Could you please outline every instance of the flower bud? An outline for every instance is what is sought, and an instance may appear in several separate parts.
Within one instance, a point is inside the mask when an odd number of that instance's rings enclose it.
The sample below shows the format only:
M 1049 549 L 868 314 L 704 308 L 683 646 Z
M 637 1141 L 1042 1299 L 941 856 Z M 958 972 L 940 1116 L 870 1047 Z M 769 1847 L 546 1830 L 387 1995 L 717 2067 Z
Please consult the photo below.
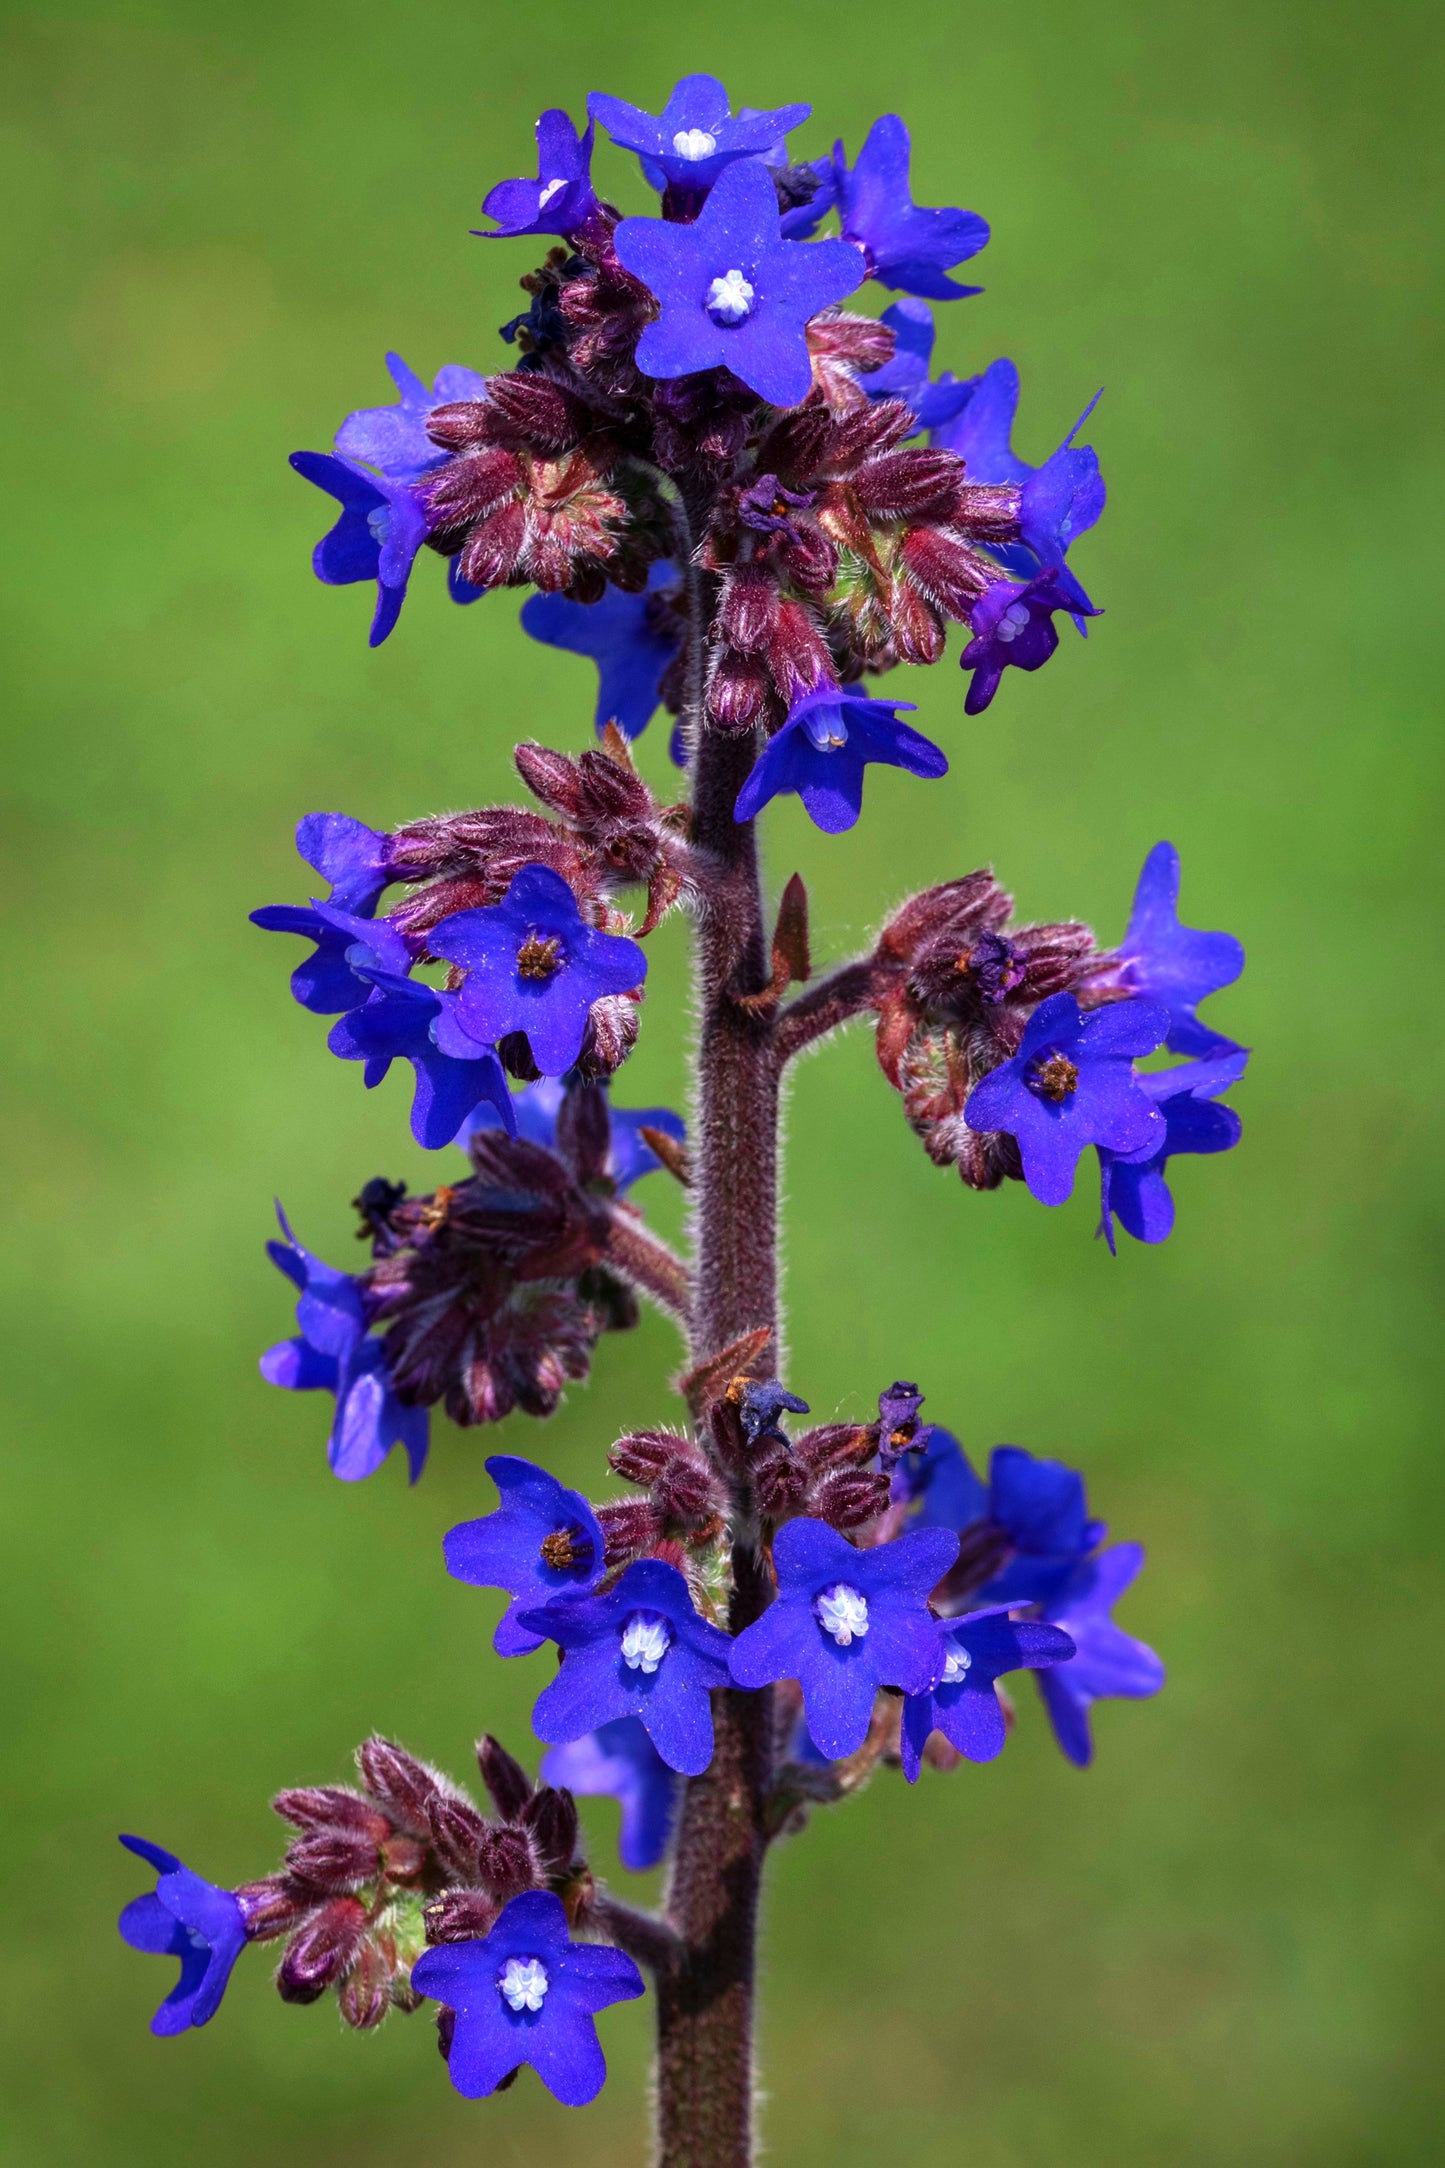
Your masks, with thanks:
M 435 1793 L 427 1801 L 427 1815 L 434 1851 L 444 1867 L 467 1880 L 474 1874 L 479 1846 L 487 1834 L 488 1825 L 480 1814 L 468 1803 L 453 1795 Z
M 496 1917 L 498 1908 L 491 1898 L 478 1890 L 448 1889 L 426 1904 L 424 1911 L 427 1941 L 433 1945 L 480 1938 L 488 1933 Z
M 545 1785 L 536 1792 L 523 1810 L 521 1819 L 531 1838 L 535 1857 L 545 1874 L 560 1873 L 571 1865 L 577 1847 L 578 1815 L 572 1793 Z
M 426 1807 L 431 1797 L 450 1788 L 437 1774 L 393 1743 L 374 1735 L 357 1750 L 357 1765 L 370 1792 L 391 1812 L 398 1824 L 411 1835 L 424 1838 L 430 1834 Z
M 865 463 L 854 476 L 853 485 L 864 510 L 872 520 L 948 518 L 953 509 L 963 477 L 963 462 L 954 454 L 944 450 L 898 449 Z
M 276 1975 L 277 1988 L 284 2001 L 300 2004 L 314 2002 L 343 1974 L 353 1957 L 367 1926 L 366 1908 L 352 1897 L 335 1897 L 315 1910 L 290 1940 Z
M 513 452 L 502 448 L 490 447 L 458 457 L 426 478 L 422 486 L 433 530 L 442 533 L 471 526 L 510 502 L 523 481 L 522 468 Z
M 373 2029 L 382 2023 L 392 2006 L 393 1971 L 386 1955 L 372 1939 L 365 1939 L 361 1944 L 351 1968 L 338 1989 L 338 2004 L 342 2021 L 357 2031 Z
M 595 1510 L 605 1538 L 605 1561 L 609 1567 L 628 1561 L 649 1551 L 662 1532 L 663 1521 L 655 1506 L 647 1499 L 621 1499 L 602 1504 Z
M 504 1824 L 488 1826 L 478 1847 L 476 1870 L 478 1878 L 489 1892 L 504 1902 L 512 1896 L 536 1886 L 532 1851 L 525 1834 L 518 1828 Z
M 755 562 L 735 567 L 724 583 L 718 607 L 718 623 L 727 642 L 732 648 L 746 652 L 760 652 L 766 649 L 775 632 L 781 604 L 781 597 L 776 578 L 763 564 Z
M 314 1903 L 314 1894 L 300 1888 L 285 1875 L 276 1875 L 242 1885 L 233 1892 L 241 1911 L 249 1940 L 263 1942 L 289 1932 L 306 1916 Z
M 350 1788 L 337 1786 L 317 1786 L 287 1789 L 277 1794 L 272 1802 L 273 1810 L 282 1818 L 302 1829 L 347 1829 L 362 1832 L 380 1844 L 390 1832 L 390 1823 L 372 1802 Z
M 380 1865 L 377 1843 L 363 1832 L 331 1829 L 307 1833 L 289 1845 L 286 1856 L 287 1868 L 296 1879 L 316 1889 L 338 1894 L 353 1891 L 377 1875 Z
M 483 517 L 473 528 L 460 552 L 459 563 L 462 576 L 475 586 L 486 588 L 507 584 L 517 568 L 527 536 L 525 511 L 519 503 L 510 500 Z
M 824 1472 L 814 1484 L 809 1498 L 808 1512 L 840 1530 L 855 1528 L 875 1519 L 888 1508 L 890 1493 L 889 1478 L 879 1471 L 859 1468 L 833 1468 Z
M 540 372 L 508 372 L 490 379 L 487 404 L 488 432 L 494 442 L 522 445 L 553 456 L 572 449 L 588 431 L 589 417 L 580 402 Z
M 901 563 L 910 581 L 929 602 L 955 619 L 966 622 L 976 601 L 999 576 L 997 565 L 968 544 L 958 532 L 943 526 L 911 527 L 901 542 Z
M 522 1767 L 491 1734 L 486 1734 L 477 1742 L 476 1755 L 483 1782 L 499 1814 L 506 1821 L 515 1820 L 532 1794 L 533 1784 Z
M 709 677 L 707 697 L 708 717 L 718 730 L 729 732 L 741 732 L 753 727 L 763 719 L 771 690 L 771 681 L 767 669 L 760 659 L 724 648 L 715 655 Z

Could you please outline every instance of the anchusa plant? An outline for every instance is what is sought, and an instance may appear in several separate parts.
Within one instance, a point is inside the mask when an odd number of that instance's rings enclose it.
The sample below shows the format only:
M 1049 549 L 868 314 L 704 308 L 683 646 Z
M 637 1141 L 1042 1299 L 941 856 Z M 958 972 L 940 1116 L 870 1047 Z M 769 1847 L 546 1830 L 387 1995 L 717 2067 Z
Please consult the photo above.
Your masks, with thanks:
M 532 802 L 424 817 L 385 831 L 338 812 L 307 815 L 296 840 L 322 894 L 255 912 L 257 924 L 307 941 L 291 990 L 369 1087 L 409 1063 L 416 1142 L 460 1157 L 429 1194 L 371 1178 L 355 1199 L 370 1257 L 358 1271 L 325 1264 L 283 1222 L 269 1254 L 297 1291 L 296 1332 L 261 1358 L 272 1384 L 331 1396 L 329 1464 L 345 1481 L 371 1477 L 397 1445 L 419 1478 L 434 1406 L 463 1426 L 545 1415 L 647 1300 L 681 1333 L 683 1421 L 615 1439 L 605 1457 L 624 1491 L 594 1502 L 518 1453 L 486 1460 L 498 1503 L 447 1535 L 446 1571 L 507 1598 L 496 1653 L 539 1662 L 537 1780 L 488 1734 L 476 1750 L 487 1804 L 387 1739 L 358 1749 L 359 1783 L 283 1790 L 274 1805 L 295 1832 L 278 1873 L 226 1892 L 153 1843 L 124 1838 L 158 1878 L 121 1916 L 128 1943 L 181 1962 L 154 2026 L 165 2034 L 207 2023 L 246 1944 L 276 1941 L 283 2000 L 335 1997 L 354 2028 L 431 2004 L 452 2084 L 470 2098 L 504 2090 L 525 2063 L 566 2104 L 590 2101 L 606 2077 L 596 2016 L 650 1984 L 657 2014 L 656 2157 L 667 2168 L 732 2168 L 753 2158 L 755 1918 L 768 1848 L 887 1766 L 911 1783 L 1004 1750 L 1018 1675 L 1031 1672 L 1064 1755 L 1088 1763 L 1094 1703 L 1157 1692 L 1162 1665 L 1111 1616 L 1144 1554 L 1107 1539 L 1072 1468 L 1006 1445 L 978 1471 L 909 1381 L 887 1383 L 869 1420 L 821 1422 L 778 1377 L 776 1143 L 787 1066 L 830 1032 L 871 1017 L 881 1071 L 930 1158 L 977 1191 L 1018 1180 L 1045 1206 L 1064 1202 L 1092 1152 L 1104 1236 L 1155 1244 L 1171 1231 L 1170 1158 L 1233 1147 L 1240 1123 L 1223 1099 L 1247 1060 L 1200 1012 L 1243 966 L 1237 941 L 1180 924 L 1178 856 L 1163 842 L 1146 859 L 1121 941 L 1108 947 L 1083 922 L 1023 922 L 991 870 L 967 871 L 898 905 L 865 952 L 813 977 L 805 887 L 795 875 L 764 910 L 755 822 L 786 793 L 829 835 L 858 821 L 870 763 L 936 781 L 948 760 L 874 679 L 942 657 L 952 621 L 973 716 L 1098 613 L 1069 558 L 1105 503 L 1097 459 L 1075 429 L 1037 466 L 1011 449 L 1018 375 L 1004 359 L 969 377 L 931 376 L 934 304 L 976 292 L 953 276 L 989 238 L 976 213 L 913 203 L 906 127 L 885 115 L 857 151 L 802 161 L 788 146 L 809 107 L 733 111 L 721 82 L 690 76 L 656 116 L 609 95 L 537 122 L 538 173 L 491 189 L 486 236 L 534 242 L 507 370 L 419 376 L 390 356 L 397 400 L 350 415 L 329 451 L 292 462 L 341 507 L 313 562 L 322 582 L 376 584 L 372 643 L 391 636 L 422 551 L 442 557 L 457 602 L 525 585 L 524 631 L 596 664 L 598 743 L 578 753 L 522 742 L 515 765 Z M 681 909 L 695 932 L 694 1089 L 690 1117 L 613 1100 L 613 1079 L 636 1043 L 652 930 Z M 619 1802 L 623 1869 L 668 1868 L 659 1912 L 625 1903 L 583 1858 L 574 1794 Z M 592 188 L 594 129 L 636 154 L 658 204 L 625 216 Z M 648 1228 L 633 1191 L 657 1174 L 687 1188 L 690 1257 Z M 659 709 L 671 715 L 676 802 L 660 802 L 630 752 Z M 844 306 L 870 280 L 899 296 L 874 316 Z

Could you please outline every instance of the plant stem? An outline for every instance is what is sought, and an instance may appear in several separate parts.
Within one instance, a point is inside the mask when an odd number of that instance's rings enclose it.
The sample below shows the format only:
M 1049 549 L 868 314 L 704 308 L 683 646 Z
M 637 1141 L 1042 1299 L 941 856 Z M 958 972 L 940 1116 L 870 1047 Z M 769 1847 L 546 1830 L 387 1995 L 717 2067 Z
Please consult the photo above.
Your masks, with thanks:
M 776 1361 L 776 1200 L 778 1085 L 770 1016 L 738 1006 L 737 996 L 760 991 L 770 980 L 753 826 L 733 820 L 733 804 L 755 756 L 752 736 L 722 737 L 704 724 L 702 690 L 712 584 L 690 568 L 689 728 L 693 753 L 693 842 L 706 873 L 698 922 L 696 964 L 698 1032 L 692 1198 L 695 1247 L 693 1358 L 703 1362 L 755 1327 L 775 1335 L 768 1360 Z M 686 1785 L 668 1893 L 667 1916 L 681 1942 L 681 1955 L 657 1988 L 656 2160 L 659 2168 L 748 2168 L 753 2159 L 753 2016 L 756 1930 L 773 1754 L 772 1693 L 723 1690 L 713 1696 L 715 1752 L 707 1772 Z M 766 1569 L 746 1537 L 734 1546 L 730 1628 L 735 1633 L 759 1614 L 768 1600 Z M 695 533 L 705 507 L 686 506 Z M 751 1501 L 740 1497 L 742 1525 L 751 1521 Z

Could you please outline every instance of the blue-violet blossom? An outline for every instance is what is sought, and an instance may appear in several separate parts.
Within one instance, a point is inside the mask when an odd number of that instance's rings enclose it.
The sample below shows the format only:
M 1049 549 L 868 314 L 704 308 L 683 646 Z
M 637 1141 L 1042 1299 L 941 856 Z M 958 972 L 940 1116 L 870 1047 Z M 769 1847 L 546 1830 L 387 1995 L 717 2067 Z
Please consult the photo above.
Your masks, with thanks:
M 774 796 L 797 793 L 815 826 L 829 834 L 850 830 L 860 815 L 865 767 L 870 763 L 900 767 L 917 776 L 935 780 L 947 772 L 948 761 L 937 745 L 897 719 L 902 712 L 915 712 L 911 704 L 871 699 L 846 688 L 822 685 L 794 700 L 785 723 L 765 746 L 736 799 L 735 820 L 751 821 Z
M 603 125 L 615 143 L 638 154 L 649 183 L 660 191 L 670 184 L 691 194 L 711 189 L 726 169 L 739 159 L 758 159 L 771 151 L 812 113 L 810 105 L 798 104 L 772 110 L 751 110 L 732 116 L 725 85 L 706 73 L 681 78 L 658 117 L 609 94 L 593 93 L 588 98 L 588 114 Z
M 1042 1675 L 1038 1683 L 1060 1747 L 1069 1760 L 1082 1767 L 1093 1758 L 1089 1713 L 1093 1701 L 1105 1697 L 1147 1698 L 1161 1690 L 1166 1668 L 1154 1651 L 1119 1627 L 1109 1613 L 1143 1567 L 1145 1554 L 1141 1544 L 1123 1542 L 1081 1563 L 1060 1591 L 1041 1607 L 1044 1619 L 1066 1631 L 1077 1651 L 1068 1664 Z
M 583 1795 L 616 1797 L 621 1810 L 618 1849 L 621 1864 L 632 1872 L 643 1872 L 658 1865 L 666 1853 L 681 1791 L 679 1776 L 662 1760 L 641 1722 L 633 1716 L 611 1720 L 579 1740 L 549 1748 L 541 1760 L 541 1781 Z
M 1021 541 L 987 545 L 988 552 L 1013 575 L 1027 583 L 1043 569 L 1053 570 L 1059 590 L 1072 598 L 1071 613 L 1081 634 L 1086 632 L 1085 618 L 1094 612 L 1084 591 L 1064 562 L 1069 546 L 1100 518 L 1107 496 L 1094 449 L 1072 442 L 1098 400 L 1092 401 L 1055 452 L 1037 469 L 1012 451 L 1011 436 L 1019 398 L 1019 376 L 1013 361 L 999 358 L 974 383 L 971 397 L 954 418 L 934 427 L 932 442 L 962 457 L 970 483 L 1019 485 Z
M 841 142 L 834 151 L 839 222 L 842 236 L 865 250 L 868 276 L 889 288 L 937 300 L 960 298 L 979 292 L 980 288 L 963 286 L 945 276 L 945 270 L 972 257 L 988 243 L 990 229 L 982 216 L 959 209 L 930 209 L 914 206 L 909 189 L 910 139 L 904 122 L 894 114 L 875 121 L 850 171 Z
M 298 1243 L 278 1205 L 277 1211 L 285 1240 L 266 1244 L 271 1261 L 301 1290 L 296 1312 L 299 1334 L 268 1349 L 259 1362 L 262 1376 L 270 1383 L 291 1390 L 327 1390 L 335 1396 L 336 1411 L 328 1444 L 328 1462 L 342 1480 L 362 1480 L 379 1468 L 398 1442 L 406 1450 L 412 1483 L 419 1477 L 428 1453 L 429 1424 L 427 1409 L 403 1406 L 392 1390 L 383 1341 L 368 1332 L 361 1285 L 356 1277 L 329 1266 Z
M 907 1693 L 924 1693 L 942 1676 L 945 1654 L 940 1623 L 928 1608 L 928 1597 L 958 1556 L 958 1537 L 941 1528 L 918 1528 L 872 1549 L 858 1549 L 821 1520 L 803 1516 L 784 1523 L 772 1547 L 779 1593 L 768 1609 L 733 1641 L 730 1661 L 733 1681 L 751 1690 L 788 1677 L 800 1682 L 808 1730 L 818 1750 L 830 1760 L 853 1754 L 867 1736 L 878 1689 L 891 1686 Z
M 550 1745 L 572 1742 L 617 1717 L 638 1717 L 665 1763 L 686 1776 L 700 1775 L 714 1754 L 710 1690 L 728 1684 L 729 1637 L 696 1614 L 683 1574 L 665 1561 L 647 1557 L 629 1566 L 612 1590 L 601 1596 L 574 1597 L 521 1613 L 519 1625 L 557 1642 L 564 1653 L 560 1670 L 539 1697 L 532 1716 L 537 1737 Z
M 1239 978 L 1246 958 L 1242 944 L 1232 935 L 1182 927 L 1177 909 L 1180 880 L 1180 857 L 1172 844 L 1163 840 L 1151 850 L 1141 871 L 1127 930 L 1120 947 L 1118 983 L 1132 993 L 1163 1004 L 1171 1013 L 1167 1047 L 1178 1053 L 1205 1058 L 1239 1051 L 1234 1042 L 1202 1025 L 1195 1012 L 1201 1000 Z
M 680 651 L 683 638 L 682 622 L 666 607 L 678 578 L 676 566 L 664 560 L 650 567 L 647 592 L 632 595 L 610 585 L 599 601 L 587 605 L 562 594 L 534 594 L 523 604 L 520 619 L 523 630 L 538 641 L 594 660 L 599 678 L 595 720 L 599 735 L 612 720 L 630 740 L 645 729 L 660 702 L 662 681 Z
M 1121 1156 L 1100 1147 L 1101 1226 L 1111 1251 L 1115 1250 L 1114 1219 L 1137 1241 L 1154 1244 L 1167 1238 L 1173 1227 L 1174 1203 L 1163 1174 L 1170 1156 L 1217 1153 L 1233 1148 L 1241 1136 L 1241 1120 L 1232 1108 L 1215 1103 L 1217 1095 L 1241 1078 L 1248 1060 L 1247 1052 L 1241 1049 L 1214 1059 L 1191 1062 L 1141 1076 L 1138 1081 L 1161 1108 L 1165 1121 L 1165 1139 L 1152 1151 Z
M 768 167 L 751 159 L 726 168 L 691 225 L 635 216 L 620 222 L 613 240 L 619 262 L 651 291 L 662 309 L 658 320 L 644 329 L 636 350 L 636 367 L 647 376 L 665 380 L 724 365 L 762 399 L 784 408 L 802 403 L 814 381 L 806 328 L 810 318 L 853 291 L 865 276 L 862 252 L 844 240 L 798 243 L 781 238 L 776 190 Z
M 546 1075 L 559 1076 L 573 1065 L 582 1048 L 593 1002 L 639 989 L 647 973 L 647 955 L 634 941 L 597 930 L 584 922 L 570 885 L 548 867 L 533 863 L 518 870 L 500 903 L 457 913 L 441 920 L 427 938 L 432 953 L 465 968 L 455 1010 L 463 1032 L 489 1046 L 514 1031 L 525 1032 L 535 1065 Z
M 539 170 L 536 180 L 520 178 L 501 181 L 490 190 L 483 203 L 483 213 L 497 221 L 494 231 L 472 229 L 481 238 L 501 238 L 541 234 L 569 235 L 578 231 L 598 205 L 589 174 L 595 129 L 590 121 L 584 134 L 579 134 L 565 110 L 551 107 L 540 116 L 535 126 Z
M 449 1575 L 468 1584 L 505 1589 L 513 1599 L 494 1631 L 494 1648 L 504 1658 L 531 1652 L 541 1646 L 545 1637 L 519 1624 L 519 1612 L 562 1597 L 589 1594 L 603 1575 L 605 1540 L 589 1502 L 579 1493 L 565 1488 L 553 1475 L 522 1458 L 495 1454 L 484 1463 L 502 1498 L 499 1508 L 488 1516 L 457 1525 L 443 1537 L 443 1554 Z
M 936 331 L 932 312 L 926 302 L 905 297 L 882 312 L 881 321 L 895 332 L 895 353 L 889 362 L 861 377 L 860 386 L 870 401 L 899 398 L 911 408 L 916 419 L 912 433 L 940 430 L 962 412 L 973 397 L 978 379 L 958 380 L 948 371 L 931 383 L 929 369 Z M 968 481 L 990 479 L 968 469 Z
M 1067 1662 L 1074 1655 L 1074 1642 L 1056 1626 L 1030 1621 L 1011 1622 L 1007 1605 L 992 1605 L 942 1623 L 945 1657 L 941 1678 L 926 1692 L 905 1697 L 900 1738 L 901 1761 L 908 1782 L 917 1781 L 927 1740 L 935 1729 L 969 1761 L 983 1762 L 996 1758 L 1006 1744 L 1007 1728 L 994 1683 L 1002 1675 L 1021 1668 L 1040 1670 Z
M 466 2098 L 486 2097 L 516 2068 L 528 2063 L 560 2102 L 579 2107 L 593 2100 L 606 2080 L 606 2066 L 593 2019 L 603 2007 L 642 1995 L 645 1986 L 635 1962 L 619 1949 L 571 1940 L 562 1901 L 549 1891 L 533 1890 L 512 1898 L 486 1936 L 427 1949 L 411 1970 L 412 1987 L 455 2012 L 455 2022 L 446 2051 L 449 2075 L 456 2090 Z
M 128 1945 L 140 1952 L 178 1957 L 181 1968 L 179 1978 L 156 2012 L 149 2029 L 161 2038 L 206 2024 L 219 2007 L 236 1960 L 248 1937 L 245 1920 L 238 1898 L 195 1874 L 170 1852 L 137 1836 L 121 1835 L 119 1842 L 158 1871 L 157 1887 L 126 1905 L 118 1920 L 119 1933 Z
M 1028 1021 L 1017 1054 L 992 1070 L 973 1088 L 963 1110 L 966 1123 L 976 1132 L 1003 1132 L 1014 1137 L 1022 1159 L 1024 1178 L 1032 1194 L 1047 1205 L 1061 1204 L 1071 1195 L 1078 1156 L 1091 1143 L 1125 1154 L 1156 1146 L 1164 1137 L 1164 1117 L 1131 1068 L 1134 1060 L 1158 1049 L 1168 1031 L 1168 1012 L 1152 1003 L 1132 999 L 1082 1015 L 1074 995 L 1060 992 L 1042 1002 Z
M 1058 648 L 1058 634 L 1052 618 L 1060 610 L 1078 619 L 1101 614 L 1066 568 L 1048 568 L 1021 584 L 1010 581 L 991 582 L 969 613 L 972 636 L 960 655 L 960 667 L 973 672 L 965 700 L 965 712 L 973 716 L 986 710 L 1007 666 L 1030 672 L 1042 667 Z

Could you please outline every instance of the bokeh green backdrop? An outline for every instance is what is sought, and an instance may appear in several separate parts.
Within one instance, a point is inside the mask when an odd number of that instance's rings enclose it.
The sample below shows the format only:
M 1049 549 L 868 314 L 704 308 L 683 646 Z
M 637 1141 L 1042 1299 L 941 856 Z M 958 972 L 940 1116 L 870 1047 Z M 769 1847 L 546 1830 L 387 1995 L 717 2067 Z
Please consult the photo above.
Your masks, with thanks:
M 375 1170 L 421 1177 L 399 1078 L 369 1098 L 285 993 L 291 950 L 245 925 L 251 905 L 306 893 L 288 838 L 298 812 L 336 804 L 378 823 L 506 793 L 513 736 L 585 742 L 591 672 L 522 638 L 512 596 L 456 611 L 428 562 L 390 645 L 366 651 L 367 597 L 318 588 L 306 565 L 324 510 L 283 461 L 386 392 L 381 353 L 491 367 L 528 248 L 466 238 L 484 187 L 528 163 L 532 116 L 600 85 L 654 105 L 678 72 L 714 68 L 749 103 L 811 97 L 810 152 L 896 107 L 913 125 L 919 198 L 980 207 L 994 223 L 982 298 L 942 311 L 940 361 L 966 372 L 1007 351 L 1024 371 L 1023 450 L 1041 457 L 1093 391 L 1112 504 L 1080 563 L 1108 616 L 970 723 L 952 664 L 900 684 L 955 765 L 936 787 L 875 770 L 858 832 L 824 839 L 787 806 L 768 815 L 770 877 L 807 876 L 820 954 L 844 952 L 905 891 L 992 859 L 1031 915 L 1087 914 L 1116 937 L 1142 854 L 1163 833 L 1183 849 L 1188 918 L 1241 932 L 1252 960 L 1219 1020 L 1257 1048 L 1237 1154 L 1178 1167 L 1179 1230 L 1164 1251 L 1103 1250 L 1086 1179 L 1067 1209 L 968 1193 L 923 1160 L 859 1035 L 826 1049 L 797 1079 L 788 1154 L 790 1379 L 820 1411 L 858 1413 L 899 1373 L 980 1451 L 1006 1437 L 1083 1465 L 1097 1510 L 1152 1554 L 1125 1615 L 1169 1660 L 1163 1698 L 1103 1710 L 1094 1771 L 1064 1765 L 1029 1694 L 1003 1761 L 905 1791 L 890 1779 L 779 1853 L 771 1877 L 762 2033 L 772 2158 L 796 2168 L 870 2161 L 1032 2168 L 1112 2162 L 1390 2168 L 1430 2158 L 1441 1891 L 1439 1459 L 1431 1348 L 1440 1251 L 1436 694 L 1440 473 L 1429 217 L 1439 184 L 1439 16 L 1421 0 L 1096 0 L 1096 5 L 647 5 L 101 0 L 7 10 L 3 161 L 7 893 L 4 1508 L 3 2160 L 31 2168 L 319 2163 L 638 2162 L 650 2020 L 643 2004 L 604 2019 L 612 2083 L 584 2119 L 525 2082 L 490 2106 L 452 2097 L 425 2017 L 342 2037 L 331 2005 L 284 2010 L 253 1957 L 209 2031 L 161 2044 L 145 2034 L 162 1968 L 121 1950 L 111 1919 L 141 1880 L 112 1833 L 144 1830 L 222 1881 L 264 1870 L 281 1840 L 265 1801 L 280 1783 L 338 1777 L 372 1725 L 461 1770 L 484 1724 L 525 1746 L 532 1671 L 490 1657 L 491 1602 L 444 1579 L 440 1533 L 491 1500 L 480 1462 L 495 1443 L 594 1481 L 619 1424 L 667 1417 L 673 1345 L 659 1320 L 612 1344 L 546 1434 L 519 1417 L 495 1439 L 438 1426 L 431 1469 L 411 1494 L 397 1465 L 354 1490 L 325 1472 L 322 1406 L 265 1389 L 254 1356 L 290 1325 L 286 1289 L 261 1256 L 274 1190 L 324 1255 L 356 1257 L 346 1199 Z M 661 932 L 628 1101 L 684 1089 L 684 929 Z M 604 1856 L 615 1810 L 587 1813 Z

